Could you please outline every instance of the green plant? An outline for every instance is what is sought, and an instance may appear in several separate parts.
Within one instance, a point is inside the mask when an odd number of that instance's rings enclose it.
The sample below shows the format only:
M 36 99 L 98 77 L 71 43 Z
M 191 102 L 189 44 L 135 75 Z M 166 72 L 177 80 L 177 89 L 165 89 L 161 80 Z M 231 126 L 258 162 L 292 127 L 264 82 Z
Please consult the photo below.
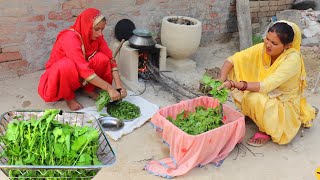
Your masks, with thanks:
M 34 119 L 33 117 L 28 120 L 20 120 L 24 117 L 16 116 L 7 126 L 6 134 L 0 138 L 0 142 L 5 145 L 1 155 L 9 160 L 6 162 L 10 165 L 33 165 L 56 166 L 94 165 L 97 165 L 101 164 L 96 154 L 99 144 L 98 140 L 99 134 L 97 130 L 92 127 L 87 127 L 71 126 L 68 124 L 63 124 L 55 119 L 56 115 L 61 111 L 54 109 L 50 109 L 45 111 L 43 116 L 38 120 Z M 60 177 L 61 173 L 61 170 L 52 171 L 42 170 L 38 170 L 36 171 L 29 171 L 22 176 L 27 177 Z M 79 170 L 82 174 L 69 171 L 64 172 L 66 176 L 75 179 L 95 175 L 94 171 Z M 22 175 L 19 170 L 9 170 L 9 177 L 18 177 Z
M 216 98 L 222 103 L 223 103 L 227 100 L 229 91 L 228 90 L 224 88 L 220 90 L 216 89 L 222 85 L 222 83 L 220 81 L 212 79 L 212 77 L 206 74 L 204 74 L 201 80 L 202 85 L 203 83 L 202 91 L 208 92 L 212 97 Z
M 252 41 L 253 45 L 259 44 L 259 43 L 263 42 L 263 38 L 262 35 L 258 34 L 254 34 L 253 36 L 252 34 Z
M 100 112 L 110 101 L 110 97 L 108 93 L 109 92 L 103 91 L 102 90 L 99 94 L 99 95 L 95 103 L 96 107 L 97 107 L 97 111 Z
M 131 103 L 127 101 L 120 101 L 120 102 L 109 104 L 107 107 L 107 111 L 110 116 L 115 117 L 122 120 L 129 120 L 134 119 L 140 116 L 141 115 L 140 108 L 134 104 Z
M 199 106 L 195 108 L 195 112 L 190 112 L 183 110 L 181 113 L 177 115 L 176 119 L 174 119 L 170 116 L 167 117 L 167 119 L 179 128 L 188 134 L 193 135 L 197 135 L 208 131 L 215 128 L 219 127 L 223 124 L 222 119 L 222 115 L 221 110 L 222 106 L 221 105 L 214 108 L 208 108 L 201 106 Z

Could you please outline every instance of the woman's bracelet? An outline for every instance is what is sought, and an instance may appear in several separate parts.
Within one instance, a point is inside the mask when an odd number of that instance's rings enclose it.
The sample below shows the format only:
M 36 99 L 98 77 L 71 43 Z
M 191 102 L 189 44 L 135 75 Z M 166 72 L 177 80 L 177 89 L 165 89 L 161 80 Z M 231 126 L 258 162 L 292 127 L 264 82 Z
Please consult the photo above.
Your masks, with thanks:
M 239 82 L 243 82 L 243 87 L 240 89 L 239 90 L 243 91 L 247 90 L 247 82 L 245 81 L 241 81 Z
M 231 80 L 224 80 L 227 81 L 231 84 L 229 85 L 231 85 L 230 90 L 234 90 L 235 88 L 235 83 Z
M 233 90 L 235 89 L 235 83 L 231 80 L 230 79 L 231 85 L 232 83 L 231 90 Z
M 243 87 L 241 88 L 237 88 L 238 90 L 243 91 L 247 90 L 247 85 L 248 85 L 247 81 L 239 81 L 243 83 Z M 235 83 L 231 80 L 226 79 L 224 82 L 228 81 L 230 84 L 231 85 L 230 90 L 234 90 L 236 87 L 235 88 Z
M 119 70 L 117 68 L 113 68 L 112 71 L 112 72 L 117 71 Z

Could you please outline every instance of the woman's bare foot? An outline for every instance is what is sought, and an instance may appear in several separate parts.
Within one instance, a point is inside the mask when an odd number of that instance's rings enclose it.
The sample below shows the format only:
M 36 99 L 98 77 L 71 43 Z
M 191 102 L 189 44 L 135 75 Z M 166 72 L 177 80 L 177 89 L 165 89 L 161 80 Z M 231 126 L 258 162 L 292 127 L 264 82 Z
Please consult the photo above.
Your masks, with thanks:
M 99 94 L 98 93 L 94 91 L 92 92 L 88 92 L 84 90 L 83 93 L 91 98 L 95 100 L 98 98 Z
M 70 100 L 66 100 L 66 102 L 68 106 L 70 109 L 70 110 L 75 111 L 82 109 L 83 107 L 79 102 L 74 99 Z

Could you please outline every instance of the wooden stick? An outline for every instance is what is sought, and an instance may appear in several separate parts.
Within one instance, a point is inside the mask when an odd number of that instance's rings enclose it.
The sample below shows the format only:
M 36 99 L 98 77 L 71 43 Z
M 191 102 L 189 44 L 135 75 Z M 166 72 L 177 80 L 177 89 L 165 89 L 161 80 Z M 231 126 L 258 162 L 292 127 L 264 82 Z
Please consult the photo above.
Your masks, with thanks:
M 117 55 L 120 49 L 125 41 L 125 39 L 122 39 L 119 45 L 115 51 L 114 52 L 113 58 L 114 56 L 114 59 Z

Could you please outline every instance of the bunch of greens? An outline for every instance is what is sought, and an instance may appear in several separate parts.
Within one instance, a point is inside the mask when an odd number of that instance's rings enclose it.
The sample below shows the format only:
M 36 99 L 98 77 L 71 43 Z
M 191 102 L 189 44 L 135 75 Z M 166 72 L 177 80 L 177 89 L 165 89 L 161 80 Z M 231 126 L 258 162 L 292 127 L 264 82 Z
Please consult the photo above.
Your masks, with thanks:
M 97 98 L 95 103 L 97 108 L 97 111 L 100 112 L 110 101 L 110 97 L 107 91 L 101 91 L 99 94 L 98 98 Z
M 206 74 L 204 74 L 201 80 L 204 89 L 208 89 L 208 93 L 213 97 L 218 99 L 221 103 L 223 103 L 227 100 L 228 96 L 228 90 L 224 88 L 220 90 L 218 90 L 216 89 L 222 85 L 222 83 L 220 81 L 212 79 L 211 77 Z
M 171 118 L 173 117 L 168 116 L 167 119 L 179 128 L 188 134 L 193 135 L 197 135 L 208 131 L 221 126 L 222 124 L 223 126 L 221 109 L 221 105 L 214 108 L 206 108 L 202 106 L 200 106 L 196 107 L 195 112 L 189 112 L 184 110 L 179 114 L 177 115 L 176 119 Z
M 91 127 L 85 127 L 71 126 L 68 124 L 63 124 L 55 119 L 56 115 L 61 111 L 54 109 L 50 109 L 45 111 L 42 117 L 38 120 L 32 117 L 30 120 L 16 120 L 24 117 L 16 116 L 7 126 L 6 134 L 0 138 L 0 142 L 4 144 L 4 148 L 0 156 L 8 159 L 8 165 L 33 165 L 56 166 L 94 165 L 100 165 L 101 163 L 96 155 L 99 144 L 98 139 L 99 135 L 97 130 Z M 23 177 L 60 177 L 62 172 L 61 170 L 39 170 L 35 171 L 26 171 Z M 73 179 L 77 179 L 82 177 L 95 176 L 96 171 L 78 170 L 81 174 L 74 171 L 65 170 L 63 176 L 69 177 Z M 22 177 L 20 170 L 9 170 L 9 177 Z
M 113 103 L 109 104 L 107 107 L 107 111 L 110 116 L 115 117 L 122 120 L 131 120 L 136 118 L 140 116 L 141 115 L 140 108 L 134 104 L 131 103 L 127 101 L 119 101 L 121 102 Z
M 263 41 L 263 36 L 259 34 L 256 34 L 252 35 L 252 41 L 253 45 L 255 45 L 263 42 L 264 40 Z

